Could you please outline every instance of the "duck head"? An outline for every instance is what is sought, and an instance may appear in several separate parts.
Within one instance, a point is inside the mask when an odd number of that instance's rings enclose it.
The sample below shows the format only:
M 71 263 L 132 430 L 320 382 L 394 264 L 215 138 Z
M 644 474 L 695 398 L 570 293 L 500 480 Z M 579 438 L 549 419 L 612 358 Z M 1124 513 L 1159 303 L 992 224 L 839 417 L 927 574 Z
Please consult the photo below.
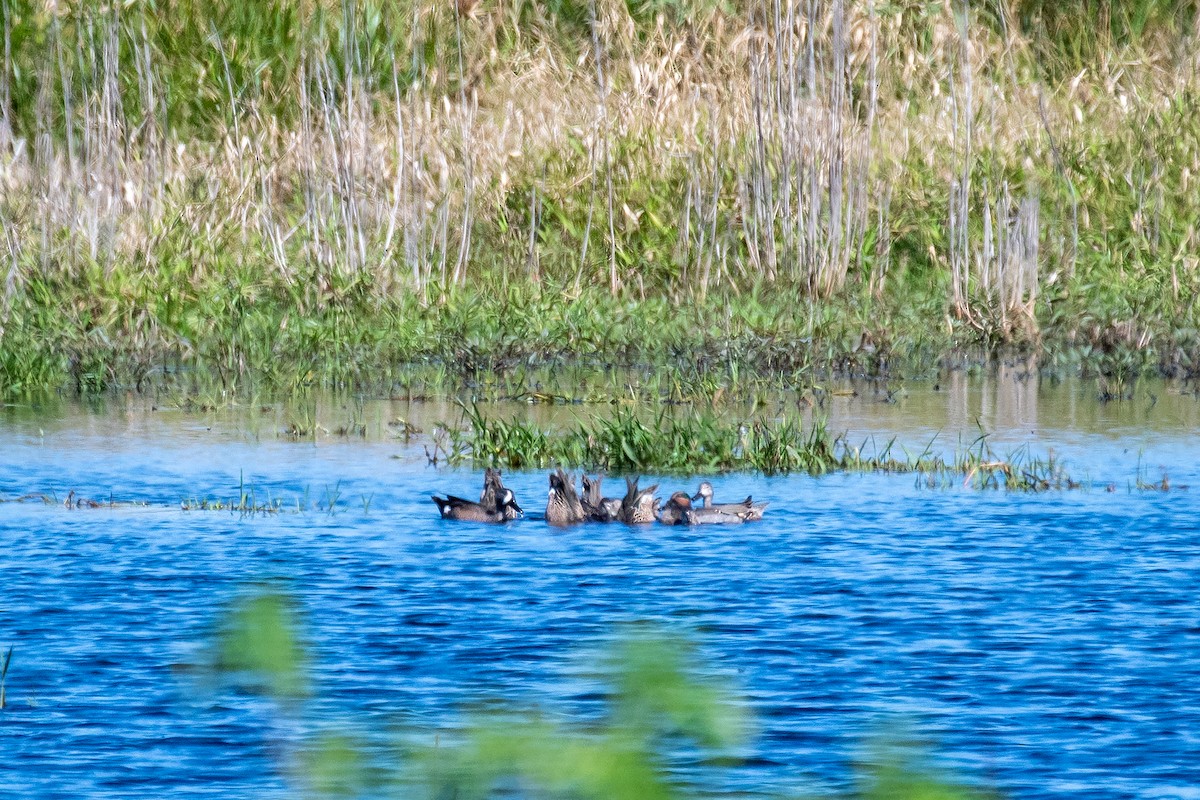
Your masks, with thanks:
M 523 511 L 520 506 L 516 503 L 514 494 L 511 489 L 504 488 L 500 496 L 500 500 L 499 509 L 506 511 L 511 510 L 517 516 L 523 516 Z

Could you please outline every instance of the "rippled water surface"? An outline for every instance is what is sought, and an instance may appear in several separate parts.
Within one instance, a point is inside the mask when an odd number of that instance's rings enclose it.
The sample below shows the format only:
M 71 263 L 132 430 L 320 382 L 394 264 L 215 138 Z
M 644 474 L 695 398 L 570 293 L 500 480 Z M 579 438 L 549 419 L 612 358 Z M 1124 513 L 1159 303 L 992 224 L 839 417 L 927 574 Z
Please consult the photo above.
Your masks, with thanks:
M 715 478 L 718 497 L 769 499 L 768 517 L 757 525 L 698 530 L 592 525 L 557 532 L 534 518 L 499 527 L 443 523 L 429 499 L 430 492 L 478 493 L 479 474 L 428 467 L 421 439 L 405 442 L 385 423 L 432 413 L 404 403 L 328 404 L 308 413 L 256 408 L 205 416 L 117 401 L 100 408 L 10 408 L 0 415 L 0 500 L 32 493 L 132 501 L 146 506 L 68 510 L 62 503 L 0 502 L 0 646 L 16 646 L 7 686 L 0 794 L 43 797 L 292 796 L 279 774 L 281 744 L 300 734 L 259 700 L 205 687 L 189 667 L 202 661 L 223 605 L 256 579 L 283 576 L 302 605 L 319 684 L 318 716 L 416 736 L 452 724 L 463 707 L 497 696 L 577 714 L 595 713 L 578 678 L 580 665 L 624 620 L 656 620 L 695 639 L 711 671 L 733 682 L 755 712 L 759 729 L 744 765 L 722 769 L 721 787 L 754 794 L 836 791 L 848 785 L 870 734 L 900 718 L 929 738 L 940 765 L 1017 798 L 1200 798 L 1200 492 L 1195 398 L 1166 387 L 1123 404 L 1097 405 L 1083 387 L 1038 388 L 1015 383 L 914 389 L 898 399 L 840 395 L 831 427 L 920 444 L 934 434 L 951 445 L 984 425 L 1004 444 L 1062 452 L 1089 490 L 1035 495 L 924 488 L 913 477 L 852 476 Z M 242 488 L 305 510 L 266 516 L 180 510 L 183 499 L 236 497 Z M 290 413 L 315 414 L 326 429 L 362 420 L 368 436 L 291 441 L 280 434 Z M 545 503 L 546 474 L 510 472 L 505 479 L 529 511 Z M 1149 493 L 1132 488 L 1139 471 L 1196 489 Z

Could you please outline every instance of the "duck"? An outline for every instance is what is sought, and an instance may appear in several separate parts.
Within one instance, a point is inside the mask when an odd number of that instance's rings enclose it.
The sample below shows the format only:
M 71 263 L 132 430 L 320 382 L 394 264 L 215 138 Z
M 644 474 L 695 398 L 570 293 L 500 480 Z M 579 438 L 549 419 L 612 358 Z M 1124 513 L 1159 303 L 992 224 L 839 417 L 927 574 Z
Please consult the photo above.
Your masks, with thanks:
M 550 486 L 546 510 L 546 520 L 548 524 L 558 526 L 574 525 L 583 521 L 588 517 L 576 491 L 574 475 L 564 472 L 560 467 L 548 477 Z
M 751 519 L 752 509 L 741 506 L 734 506 L 742 510 L 727 510 L 721 507 L 705 508 L 697 508 L 692 505 L 693 498 L 683 491 L 677 491 L 671 496 L 658 517 L 661 523 L 670 525 L 741 524 Z
M 588 520 L 602 522 L 609 522 L 617 520 L 621 505 L 621 500 L 617 498 L 608 498 L 602 497 L 601 485 L 603 478 L 602 474 L 593 479 L 585 474 L 582 478 L 583 493 L 582 504 Z
M 685 513 L 691 509 L 691 498 L 686 492 L 678 491 L 672 494 L 659 513 L 659 522 L 669 525 L 685 524 L 683 520 Z
M 718 510 L 731 514 L 744 515 L 744 521 L 761 520 L 768 503 L 753 504 L 752 495 L 738 503 L 731 503 L 717 504 L 713 502 L 714 491 L 710 482 L 706 480 L 700 483 L 697 493 L 689 499 L 693 501 L 702 500 L 702 506 L 696 511 L 705 511 Z
M 658 516 L 659 499 L 653 496 L 659 485 L 655 484 L 646 489 L 639 489 L 638 485 L 640 477 L 631 478 L 626 477 L 627 491 L 625 496 L 622 500 L 617 515 L 617 520 L 630 525 L 644 524 L 654 522 Z
M 502 482 L 500 469 L 490 468 L 485 469 L 483 489 L 480 496 L 479 504 L 485 508 L 494 508 L 498 506 L 504 510 L 506 520 L 513 520 L 523 516 L 523 512 L 515 502 L 508 504 L 497 503 L 507 490 Z
M 496 496 L 496 502 L 486 505 L 450 495 L 445 498 L 436 496 L 432 497 L 443 519 L 492 523 L 502 523 L 523 515 L 523 511 L 517 503 L 511 489 L 505 488 Z

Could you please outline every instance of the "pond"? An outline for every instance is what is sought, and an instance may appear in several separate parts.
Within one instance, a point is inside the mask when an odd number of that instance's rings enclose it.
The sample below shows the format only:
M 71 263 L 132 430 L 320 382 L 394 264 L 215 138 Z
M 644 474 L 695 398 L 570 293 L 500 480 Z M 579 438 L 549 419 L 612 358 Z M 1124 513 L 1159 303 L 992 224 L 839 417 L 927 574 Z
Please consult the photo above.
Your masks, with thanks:
M 1093 385 L 990 375 L 886 390 L 854 385 L 829 397 L 829 428 L 860 438 L 897 438 L 902 447 L 955 446 L 987 429 L 998 446 L 1059 452 L 1085 484 L 1082 490 L 1033 494 L 927 487 L 912 476 L 854 475 L 713 478 L 718 499 L 752 495 L 771 504 L 762 523 L 701 529 L 589 525 L 556 531 L 537 519 L 546 495 L 546 471 L 504 473 L 530 518 L 496 527 L 442 522 L 428 496 L 433 492 L 479 493 L 480 473 L 429 465 L 423 435 L 400 437 L 397 417 L 425 430 L 455 414 L 449 405 L 320 397 L 306 409 L 274 405 L 189 413 L 137 396 L 91 405 L 8 406 L 0 416 L 0 501 L 41 493 L 55 502 L 0 502 L 0 647 L 15 646 L 4 711 L 6 788 L 28 797 L 293 796 L 280 774 L 281 752 L 313 722 L 282 719 L 264 701 L 206 686 L 192 668 L 204 661 L 224 605 L 257 579 L 281 577 L 301 605 L 317 686 L 315 717 L 418 738 L 455 724 L 463 708 L 497 697 L 585 717 L 598 712 L 579 670 L 625 620 L 654 620 L 696 642 L 709 672 L 730 682 L 755 714 L 758 732 L 737 766 L 672 765 L 716 791 L 754 795 L 835 792 L 849 788 L 872 735 L 900 723 L 925 736 L 937 763 L 961 779 L 1019 798 L 1200 798 L 1200 465 L 1194 455 L 1200 404 L 1186 386 L 1144 385 L 1126 401 L 1099 404 Z M 203 498 L 236 500 L 243 490 L 284 509 L 270 516 L 180 509 L 183 502 Z M 320 424 L 316 437 L 294 442 L 284 431 L 297 413 Z M 66 508 L 62 501 L 74 497 L 122 501 L 116 508 Z M 573 414 L 558 407 L 515 406 L 495 413 Z M 1168 475 L 1171 492 L 1138 490 L 1138 475 L 1156 482 Z M 662 478 L 663 489 L 696 487 L 693 479 Z

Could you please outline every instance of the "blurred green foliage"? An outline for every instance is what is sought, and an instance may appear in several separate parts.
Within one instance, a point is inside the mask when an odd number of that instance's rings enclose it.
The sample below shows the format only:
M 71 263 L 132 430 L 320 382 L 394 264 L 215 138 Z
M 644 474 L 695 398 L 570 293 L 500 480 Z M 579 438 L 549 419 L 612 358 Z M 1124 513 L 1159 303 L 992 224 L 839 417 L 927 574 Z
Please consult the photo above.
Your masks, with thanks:
M 606 714 L 597 722 L 579 724 L 516 707 L 473 716 L 436 746 L 392 753 L 383 762 L 354 734 L 325 729 L 287 758 L 296 765 L 287 773 L 300 793 L 314 797 L 419 796 L 466 799 L 508 796 L 516 788 L 522 797 L 573 800 L 688 800 L 699 795 L 698 790 L 670 777 L 670 749 L 687 740 L 715 762 L 737 763 L 735 754 L 749 744 L 751 722 L 726 685 L 697 677 L 697 655 L 678 638 L 641 625 L 626 631 L 602 663 L 599 676 L 609 688 Z M 240 678 L 257 673 L 256 685 L 286 704 L 294 704 L 306 662 L 295 635 L 294 602 L 276 592 L 250 595 L 235 605 L 224 624 L 215 670 Z M 916 761 L 917 750 L 892 748 L 860 770 L 862 800 L 971 800 L 983 795 L 934 776 Z M 433 738 L 435 731 L 421 731 L 422 738 Z
M 292 599 L 278 591 L 252 594 L 235 602 L 227 614 L 217 638 L 214 668 L 217 673 L 227 675 L 242 685 L 282 700 L 292 701 L 304 697 L 308 691 L 304 650 L 298 638 L 297 621 Z

